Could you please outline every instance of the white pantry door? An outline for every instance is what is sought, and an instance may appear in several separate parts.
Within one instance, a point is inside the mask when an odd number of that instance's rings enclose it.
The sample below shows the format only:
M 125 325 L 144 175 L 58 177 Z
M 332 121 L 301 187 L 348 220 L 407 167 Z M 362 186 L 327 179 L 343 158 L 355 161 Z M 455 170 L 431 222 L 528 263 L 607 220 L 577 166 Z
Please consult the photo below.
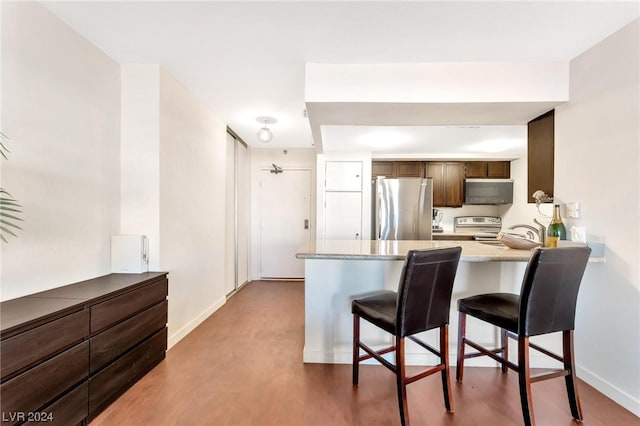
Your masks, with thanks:
M 304 261 L 295 258 L 295 254 L 305 242 L 309 240 L 311 234 L 310 221 L 311 204 L 310 200 L 311 182 L 311 170 L 285 170 L 281 173 L 276 174 L 264 169 L 261 174 L 260 219 L 260 278 L 304 278 Z

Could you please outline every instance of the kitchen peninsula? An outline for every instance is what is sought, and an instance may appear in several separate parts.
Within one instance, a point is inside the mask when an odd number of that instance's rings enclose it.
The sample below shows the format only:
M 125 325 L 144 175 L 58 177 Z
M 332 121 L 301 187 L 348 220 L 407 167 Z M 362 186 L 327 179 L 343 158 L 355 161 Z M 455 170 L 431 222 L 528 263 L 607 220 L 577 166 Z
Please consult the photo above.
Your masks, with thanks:
M 295 257 L 305 260 L 305 342 L 303 360 L 307 363 L 350 363 L 352 354 L 352 328 L 351 299 L 379 290 L 396 290 L 406 254 L 410 250 L 457 246 L 462 246 L 462 254 L 454 286 L 451 307 L 449 332 L 450 356 L 455 361 L 457 338 L 457 299 L 480 293 L 497 292 L 519 293 L 522 279 L 531 250 L 514 250 L 501 245 L 472 241 L 316 240 L 309 242 Z M 375 348 L 391 345 L 391 336 L 363 321 L 361 332 L 362 339 Z M 497 343 L 497 330 L 484 324 L 470 322 L 467 327 L 478 343 L 489 345 Z M 407 364 L 428 365 L 436 362 L 436 358 L 408 340 L 406 347 Z M 544 336 L 536 341 L 554 351 L 561 351 L 561 342 L 553 337 Z M 545 357 L 538 358 L 532 352 L 531 363 L 535 368 L 552 366 Z M 421 336 L 425 341 L 437 346 L 437 334 L 426 332 Z M 469 365 L 496 365 L 493 361 L 480 358 L 470 360 Z M 603 262 L 604 258 L 592 257 L 589 262 Z

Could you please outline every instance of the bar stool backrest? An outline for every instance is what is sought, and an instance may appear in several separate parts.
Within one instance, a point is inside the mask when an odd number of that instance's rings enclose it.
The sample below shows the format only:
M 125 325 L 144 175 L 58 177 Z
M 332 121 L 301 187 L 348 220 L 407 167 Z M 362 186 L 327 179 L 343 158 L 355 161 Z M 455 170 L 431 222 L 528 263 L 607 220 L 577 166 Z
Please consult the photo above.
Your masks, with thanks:
M 397 315 L 396 319 L 397 335 L 403 337 L 449 324 L 449 315 L 452 290 L 461 252 L 461 247 L 449 247 L 451 248 L 420 250 L 412 250 L 408 252 L 398 288 Z
M 587 245 L 577 247 L 543 248 L 535 249 L 530 258 L 525 272 L 520 295 L 518 333 L 522 336 L 532 336 L 559 331 L 574 329 L 576 305 L 578 292 L 591 250 Z

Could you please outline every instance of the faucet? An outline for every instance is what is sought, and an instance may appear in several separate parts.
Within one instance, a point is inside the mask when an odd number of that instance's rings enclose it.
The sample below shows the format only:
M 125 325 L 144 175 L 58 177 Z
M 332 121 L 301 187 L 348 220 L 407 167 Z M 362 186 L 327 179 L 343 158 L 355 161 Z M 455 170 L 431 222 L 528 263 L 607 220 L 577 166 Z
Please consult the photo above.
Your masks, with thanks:
M 535 218 L 533 219 L 534 223 L 538 225 L 538 229 L 539 241 L 543 246 L 546 245 L 546 227 L 536 219 Z
M 540 234 L 541 230 L 534 227 L 530 225 L 524 224 L 518 224 L 512 226 L 507 229 L 512 230 L 519 228 L 525 228 L 527 229 L 526 233 L 528 238 L 533 240 L 535 236 L 539 242 L 543 243 L 544 233 Z

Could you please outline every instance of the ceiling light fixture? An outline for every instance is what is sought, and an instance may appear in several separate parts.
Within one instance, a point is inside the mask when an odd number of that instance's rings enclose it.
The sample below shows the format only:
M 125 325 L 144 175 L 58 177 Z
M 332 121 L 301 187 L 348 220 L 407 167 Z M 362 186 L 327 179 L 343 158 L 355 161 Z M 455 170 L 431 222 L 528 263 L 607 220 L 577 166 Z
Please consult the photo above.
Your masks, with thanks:
M 275 118 L 267 116 L 260 116 L 256 118 L 256 121 L 263 124 L 263 128 L 262 126 L 257 133 L 257 137 L 260 142 L 265 143 L 270 142 L 273 138 L 273 132 L 266 126 L 276 123 L 277 121 Z

